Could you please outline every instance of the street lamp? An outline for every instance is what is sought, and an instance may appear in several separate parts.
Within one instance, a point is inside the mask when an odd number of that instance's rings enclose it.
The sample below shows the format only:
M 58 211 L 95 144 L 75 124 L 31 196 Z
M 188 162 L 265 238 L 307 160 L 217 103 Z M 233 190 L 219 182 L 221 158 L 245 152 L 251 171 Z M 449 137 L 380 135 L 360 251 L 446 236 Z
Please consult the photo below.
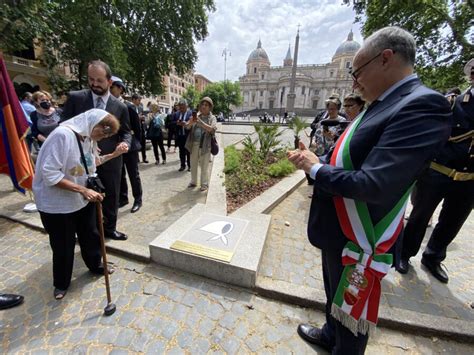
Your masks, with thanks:
M 224 63 L 225 61 L 224 68 L 224 81 L 226 81 L 226 67 L 227 55 L 231 56 L 231 51 L 226 48 L 224 48 L 222 55 L 224 58 Z

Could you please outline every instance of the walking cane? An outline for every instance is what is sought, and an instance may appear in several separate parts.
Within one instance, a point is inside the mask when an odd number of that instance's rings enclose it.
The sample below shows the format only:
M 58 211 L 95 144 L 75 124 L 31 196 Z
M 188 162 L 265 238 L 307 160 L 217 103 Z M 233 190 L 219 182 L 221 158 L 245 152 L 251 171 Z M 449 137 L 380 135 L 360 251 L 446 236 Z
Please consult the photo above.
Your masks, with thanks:
M 108 269 L 105 242 L 103 225 L 102 218 L 103 220 L 101 202 L 97 200 L 96 205 L 97 215 L 100 238 L 101 248 L 103 259 L 103 264 L 105 281 L 107 297 L 107 305 L 104 309 L 104 315 L 109 316 L 115 313 L 116 309 L 116 304 L 112 303 L 111 298 Z

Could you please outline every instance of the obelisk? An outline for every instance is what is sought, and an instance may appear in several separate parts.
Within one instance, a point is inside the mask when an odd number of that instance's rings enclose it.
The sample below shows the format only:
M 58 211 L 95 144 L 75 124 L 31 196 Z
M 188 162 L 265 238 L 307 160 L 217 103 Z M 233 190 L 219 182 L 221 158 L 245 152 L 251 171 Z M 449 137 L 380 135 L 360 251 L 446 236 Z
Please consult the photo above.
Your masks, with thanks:
M 295 100 L 296 96 L 295 91 L 296 78 L 297 64 L 298 58 L 299 36 L 299 26 L 298 24 L 298 29 L 296 37 L 294 53 L 294 58 L 293 62 L 292 73 L 290 83 L 290 90 L 288 95 L 287 96 L 287 107 L 286 111 L 289 113 L 294 112 L 295 104 Z

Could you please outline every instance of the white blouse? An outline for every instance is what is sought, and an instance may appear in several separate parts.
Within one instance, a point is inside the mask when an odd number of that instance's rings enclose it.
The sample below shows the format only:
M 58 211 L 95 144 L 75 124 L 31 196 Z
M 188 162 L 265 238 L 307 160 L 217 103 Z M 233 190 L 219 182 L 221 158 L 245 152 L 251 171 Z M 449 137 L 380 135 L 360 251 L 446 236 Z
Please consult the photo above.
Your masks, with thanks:
M 86 206 L 88 202 L 80 193 L 67 190 L 54 186 L 64 178 L 79 185 L 86 186 L 87 175 L 81 160 L 82 160 L 75 133 L 70 128 L 58 126 L 48 137 L 42 146 L 39 153 L 36 164 L 36 170 L 33 182 L 33 190 L 36 205 L 39 211 L 47 213 L 58 214 L 62 214 L 71 213 L 79 210 Z M 83 149 L 89 172 L 91 174 L 95 173 L 96 168 L 94 154 L 90 140 L 86 139 L 83 143 Z

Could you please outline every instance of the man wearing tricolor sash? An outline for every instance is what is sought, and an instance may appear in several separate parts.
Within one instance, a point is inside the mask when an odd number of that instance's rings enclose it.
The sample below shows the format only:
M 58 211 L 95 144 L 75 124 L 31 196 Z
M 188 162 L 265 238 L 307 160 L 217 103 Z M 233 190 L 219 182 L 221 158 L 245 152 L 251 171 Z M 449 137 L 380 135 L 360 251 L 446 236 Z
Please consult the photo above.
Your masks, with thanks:
M 315 181 L 314 190 L 308 225 L 308 235 L 310 243 L 322 251 L 323 278 L 327 300 L 326 309 L 326 322 L 321 329 L 302 323 L 298 328 L 299 335 L 307 341 L 318 345 L 335 354 L 364 354 L 369 334 L 373 331 L 377 323 L 382 279 L 392 265 L 392 256 L 389 251 L 394 244 L 403 226 L 403 217 L 410 190 L 417 178 L 428 165 L 430 160 L 449 136 L 452 117 L 448 101 L 440 94 L 423 86 L 414 71 L 415 51 L 415 42 L 411 34 L 398 27 L 386 27 L 369 36 L 354 58 L 351 71 L 353 86 L 370 105 L 347 128 L 337 142 L 334 150 L 321 160 L 300 143 L 300 149 L 289 153 L 289 159 L 299 168 L 310 174 Z

